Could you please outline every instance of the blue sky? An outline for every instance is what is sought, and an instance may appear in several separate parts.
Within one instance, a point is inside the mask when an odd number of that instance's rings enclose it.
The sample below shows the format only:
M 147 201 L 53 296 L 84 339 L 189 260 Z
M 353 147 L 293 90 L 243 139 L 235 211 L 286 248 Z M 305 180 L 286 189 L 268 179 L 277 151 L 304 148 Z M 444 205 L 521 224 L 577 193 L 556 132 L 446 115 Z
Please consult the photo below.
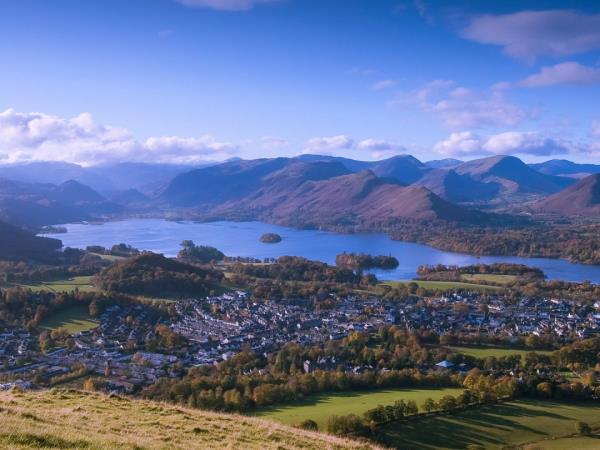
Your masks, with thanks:
M 363 159 L 377 159 L 408 152 L 424 160 L 451 157 L 466 159 L 495 154 L 514 154 L 530 161 L 564 157 L 579 161 L 600 161 L 600 5 L 594 2 L 538 1 L 460 2 L 417 0 L 52 0 L 1 0 L 0 13 L 0 163 L 33 160 L 65 160 L 89 165 L 124 160 L 184 162 L 242 157 L 327 153 Z

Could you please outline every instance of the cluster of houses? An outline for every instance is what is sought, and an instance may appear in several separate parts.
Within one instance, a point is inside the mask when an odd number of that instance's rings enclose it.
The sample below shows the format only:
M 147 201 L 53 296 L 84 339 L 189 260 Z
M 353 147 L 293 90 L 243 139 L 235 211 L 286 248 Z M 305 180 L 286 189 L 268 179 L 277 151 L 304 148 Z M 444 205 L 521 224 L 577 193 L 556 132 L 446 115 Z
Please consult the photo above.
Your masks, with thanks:
M 503 296 L 487 294 L 484 304 L 480 293 L 474 292 L 465 294 L 455 294 L 425 299 L 406 300 L 398 310 L 397 324 L 408 329 L 427 329 L 442 335 L 450 332 L 475 333 L 498 337 L 553 335 L 559 338 L 585 338 L 594 336 L 600 332 L 600 302 L 596 303 L 593 308 L 579 305 L 569 300 L 544 298 L 523 298 L 514 305 Z
M 250 348 L 260 355 L 272 352 L 291 342 L 308 345 L 345 337 L 353 331 L 376 332 L 381 326 L 394 324 L 405 329 L 427 329 L 442 335 L 452 332 L 475 333 L 506 337 L 551 334 L 559 338 L 591 337 L 600 332 L 600 302 L 589 308 L 566 300 L 535 298 L 523 298 L 515 304 L 501 295 L 487 294 L 484 302 L 480 293 L 458 294 L 428 298 L 414 298 L 395 303 L 378 298 L 366 299 L 351 296 L 335 299 L 335 307 L 331 309 L 314 309 L 308 300 L 270 302 L 255 302 L 245 292 L 237 291 L 218 296 L 181 300 L 173 304 L 177 319 L 170 322 L 153 309 L 138 305 L 114 305 L 104 311 L 96 328 L 73 335 L 72 345 L 45 353 L 40 352 L 36 334 L 17 328 L 5 327 L 0 334 L 0 389 L 9 389 L 17 384 L 22 388 L 29 388 L 35 375 L 42 371 L 47 379 L 68 374 L 76 369 L 103 378 L 109 389 L 130 392 L 151 384 L 162 377 L 179 377 L 190 367 L 205 364 L 213 364 L 229 359 L 243 348 Z M 166 353 L 158 351 L 155 345 L 157 325 L 164 325 L 185 338 L 185 344 Z M 335 369 L 336 360 L 323 360 L 305 362 L 304 371 Z
M 249 300 L 244 292 L 236 293 L 202 299 L 189 299 L 178 302 L 175 307 L 181 319 L 172 325 L 173 330 L 189 340 L 194 350 L 194 356 L 197 364 L 211 364 L 227 359 L 243 347 L 250 348 L 259 354 L 272 352 L 286 344 L 292 342 L 304 345 L 310 345 L 330 339 L 341 339 L 353 331 L 375 332 L 380 326 L 394 323 L 396 318 L 396 307 L 379 299 L 365 300 L 352 297 L 338 299 L 338 307 L 328 310 L 315 310 L 307 307 L 305 302 L 293 302 L 259 303 Z
M 0 360 L 4 362 L 5 367 L 15 366 L 20 358 L 26 355 L 28 350 L 34 347 L 37 338 L 27 331 L 16 327 L 6 327 L 0 335 Z

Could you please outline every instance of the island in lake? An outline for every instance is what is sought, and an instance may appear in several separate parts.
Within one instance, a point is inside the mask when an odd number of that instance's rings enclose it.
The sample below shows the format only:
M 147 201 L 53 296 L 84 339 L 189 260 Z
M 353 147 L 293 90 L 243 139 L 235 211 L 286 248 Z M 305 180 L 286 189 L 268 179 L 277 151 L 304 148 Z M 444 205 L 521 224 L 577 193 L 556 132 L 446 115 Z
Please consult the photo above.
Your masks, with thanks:
M 275 233 L 264 233 L 260 238 L 260 242 L 265 243 L 278 243 L 282 241 L 282 237 L 279 234 Z
M 346 267 L 354 270 L 373 269 L 395 269 L 399 264 L 398 260 L 392 256 L 379 255 L 375 256 L 361 253 L 359 254 L 345 252 L 336 256 L 336 265 L 339 267 Z

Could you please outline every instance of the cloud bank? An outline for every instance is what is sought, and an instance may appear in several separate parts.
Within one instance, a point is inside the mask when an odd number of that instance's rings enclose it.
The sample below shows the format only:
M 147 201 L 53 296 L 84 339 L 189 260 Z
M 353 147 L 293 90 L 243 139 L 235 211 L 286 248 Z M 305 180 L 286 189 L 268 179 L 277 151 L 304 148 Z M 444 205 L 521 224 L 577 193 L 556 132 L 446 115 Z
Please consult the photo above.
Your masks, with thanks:
M 478 91 L 461 86 L 457 86 L 453 80 L 435 80 L 426 84 L 411 95 L 408 101 L 414 103 L 420 109 L 425 112 L 439 117 L 443 125 L 450 129 L 479 128 L 489 126 L 513 126 L 528 118 L 532 114 L 520 107 L 508 101 L 505 96 L 504 89 L 493 88 L 487 91 Z M 397 105 L 408 102 L 402 99 L 391 103 Z
M 345 135 L 335 135 L 337 136 L 319 137 L 315 137 L 308 140 L 304 147 L 303 153 L 318 153 L 331 154 L 337 151 L 351 149 L 354 143 L 352 139 Z
M 470 131 L 454 132 L 446 139 L 437 143 L 434 148 L 439 154 L 449 157 L 477 157 L 497 155 L 515 154 L 535 156 L 544 156 L 563 155 L 585 150 L 571 141 L 542 136 L 535 132 L 524 132 L 510 131 L 483 137 Z
M 135 139 L 130 132 L 125 129 L 96 123 L 90 114 L 84 113 L 69 119 L 37 112 L 27 113 L 18 112 L 12 109 L 8 109 L 0 113 L 0 163 L 10 163 L 30 161 L 67 161 L 87 166 L 114 162 L 131 161 L 186 164 L 210 160 L 225 159 L 234 155 L 238 149 L 236 145 L 226 142 L 220 142 L 208 135 L 186 138 L 174 136 L 165 136 L 151 137 L 143 141 Z
M 543 11 L 525 11 L 503 15 L 486 15 L 475 17 L 461 33 L 463 37 L 480 43 L 501 46 L 506 55 L 528 62 L 532 62 L 539 57 L 545 56 L 552 57 L 563 57 L 576 54 L 580 54 L 600 48 L 600 15 L 587 15 L 573 10 L 547 10 Z
M 543 67 L 540 72 L 530 76 L 518 83 L 519 86 L 532 88 L 539 87 L 545 87 L 559 85 L 577 85 L 582 86 L 589 85 L 600 84 L 600 68 L 587 67 L 576 62 L 570 61 L 547 67 Z

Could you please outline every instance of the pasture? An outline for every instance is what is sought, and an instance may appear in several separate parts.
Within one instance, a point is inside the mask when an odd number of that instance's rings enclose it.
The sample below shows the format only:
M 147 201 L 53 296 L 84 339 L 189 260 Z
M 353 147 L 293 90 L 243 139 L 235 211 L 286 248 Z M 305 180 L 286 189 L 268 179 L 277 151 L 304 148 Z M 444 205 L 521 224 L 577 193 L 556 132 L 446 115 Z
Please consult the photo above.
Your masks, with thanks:
M 452 346 L 449 347 L 452 352 L 459 353 L 483 359 L 490 356 L 497 357 L 516 355 L 520 355 L 524 358 L 527 353 L 535 352 L 541 354 L 550 354 L 550 351 L 540 350 L 521 349 L 500 347 L 488 347 L 480 346 L 482 347 L 460 346 Z
M 20 286 L 36 291 L 40 291 L 44 290 L 54 292 L 70 292 L 76 290 L 76 289 L 83 292 L 93 292 L 99 290 L 91 284 L 92 276 L 77 276 L 69 278 L 50 281 L 46 281 L 38 283 L 24 284 L 17 284 Z
M 41 322 L 40 327 L 47 329 L 65 328 L 71 335 L 79 332 L 88 330 L 97 327 L 99 322 L 90 316 L 86 305 L 76 305 L 64 309 L 51 314 Z
M 600 440 L 594 438 L 572 437 L 575 432 L 575 426 L 578 421 L 584 421 L 591 425 L 593 429 L 600 426 L 600 404 L 591 402 L 583 403 L 562 403 L 551 401 L 526 399 L 482 407 L 455 414 L 431 417 L 412 422 L 396 423 L 381 428 L 380 439 L 383 444 L 399 448 L 408 448 L 418 450 L 449 449 L 463 449 L 470 444 L 481 446 L 486 449 L 495 449 L 532 444 L 531 448 L 546 449 L 600 448 Z
M 297 424 L 307 419 L 311 419 L 317 422 L 320 431 L 326 431 L 328 417 L 332 415 L 343 415 L 352 414 L 361 415 L 368 410 L 376 407 L 380 404 L 385 405 L 393 404 L 396 400 L 414 400 L 420 408 L 425 399 L 430 398 L 437 400 L 446 395 L 451 395 L 455 396 L 463 392 L 463 389 L 456 388 L 422 389 L 399 388 L 377 390 L 329 393 L 313 395 L 299 401 L 283 405 L 262 408 L 254 414 L 259 417 L 287 424 Z
M 430 290 L 438 290 L 442 291 L 459 289 L 470 290 L 498 290 L 500 287 L 467 282 L 443 281 L 410 280 L 400 280 L 396 281 L 388 281 L 381 284 L 397 287 L 400 284 L 416 283 L 420 287 Z
M 468 282 L 488 282 L 500 284 L 504 285 L 515 281 L 517 277 L 514 275 L 492 274 L 463 274 L 461 278 Z

